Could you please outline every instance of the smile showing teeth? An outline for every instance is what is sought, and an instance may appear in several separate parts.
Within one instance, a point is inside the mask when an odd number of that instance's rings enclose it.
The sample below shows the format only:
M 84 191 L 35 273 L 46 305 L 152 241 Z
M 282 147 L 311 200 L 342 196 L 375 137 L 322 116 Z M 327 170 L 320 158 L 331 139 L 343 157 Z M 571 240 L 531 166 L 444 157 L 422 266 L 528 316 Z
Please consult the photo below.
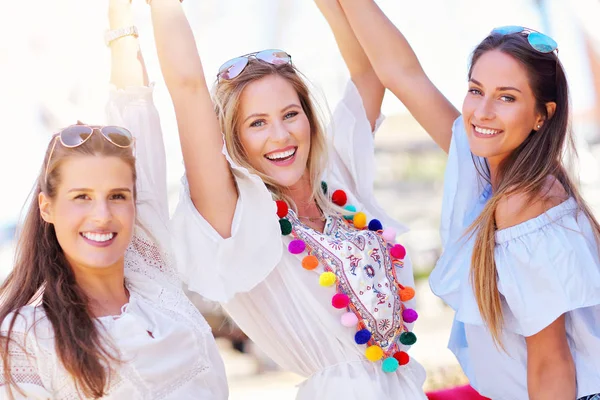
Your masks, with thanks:
M 476 126 L 474 126 L 475 131 L 481 134 L 486 135 L 493 135 L 497 134 L 501 132 L 501 130 L 498 130 L 483 128 Z
M 266 158 L 273 161 L 281 161 L 289 158 L 295 154 L 296 150 L 296 148 L 292 148 L 292 149 L 284 151 L 278 152 L 269 153 L 268 155 L 265 155 Z
M 82 236 L 89 240 L 96 242 L 105 242 L 110 240 L 114 238 L 115 234 L 113 233 L 108 233 L 104 234 L 85 232 L 80 234 L 82 235 Z

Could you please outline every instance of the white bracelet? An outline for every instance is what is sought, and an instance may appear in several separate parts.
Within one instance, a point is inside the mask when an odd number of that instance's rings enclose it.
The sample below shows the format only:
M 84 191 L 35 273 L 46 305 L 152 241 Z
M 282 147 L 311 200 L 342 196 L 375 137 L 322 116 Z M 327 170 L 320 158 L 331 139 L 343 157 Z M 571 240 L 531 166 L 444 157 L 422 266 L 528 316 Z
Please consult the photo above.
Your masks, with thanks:
M 146 0 L 146 3 L 151 6 L 152 0 Z M 182 1 L 184 0 L 180 0 L 180 3 L 184 2 Z
M 124 27 L 112 30 L 106 31 L 105 36 L 105 42 L 108 47 L 114 41 L 123 37 L 129 36 L 138 37 L 138 30 L 136 26 L 127 26 L 129 27 Z

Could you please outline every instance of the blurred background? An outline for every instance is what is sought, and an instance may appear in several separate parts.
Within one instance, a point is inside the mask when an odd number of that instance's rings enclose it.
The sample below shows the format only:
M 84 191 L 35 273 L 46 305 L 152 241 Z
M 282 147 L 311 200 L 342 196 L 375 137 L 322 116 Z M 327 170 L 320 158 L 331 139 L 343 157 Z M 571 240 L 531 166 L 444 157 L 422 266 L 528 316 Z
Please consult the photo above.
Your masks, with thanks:
M 103 122 L 109 74 L 109 52 L 102 41 L 107 24 L 107 1 L 31 0 L 10 3 L 0 14 L 0 120 L 2 124 L 0 158 L 0 279 L 4 278 L 12 266 L 14 235 L 21 211 L 41 166 L 44 150 L 53 131 L 80 120 L 94 124 Z M 559 55 L 567 71 L 571 89 L 574 123 L 580 159 L 580 175 L 584 196 L 596 210 L 600 207 L 600 27 L 600 2 L 596 0 L 422 0 L 418 2 L 402 0 L 378 0 L 379 5 L 407 37 L 432 80 L 459 109 L 466 90 L 466 75 L 470 51 L 494 26 L 523 25 L 551 35 L 559 44 Z M 465 382 L 453 356 L 446 348 L 453 313 L 431 294 L 426 279 L 441 251 L 438 230 L 445 156 L 421 129 L 392 94 L 388 93 L 382 107 L 387 119 L 375 138 L 378 163 L 376 194 L 386 209 L 412 230 L 401 239 L 415 263 L 420 318 L 415 330 L 420 340 L 410 352 L 428 371 L 427 389 L 451 386 Z M 192 24 L 207 76 L 213 78 L 220 63 L 237 55 L 268 48 L 282 48 L 292 55 L 294 62 L 312 83 L 324 109 L 333 110 L 343 91 L 348 74 L 326 23 L 311 0 L 186 0 L 183 5 Z M 301 377 L 280 370 L 257 349 L 214 307 L 194 298 L 212 326 L 225 360 L 231 387 L 231 399 L 293 399 Z M 161 115 L 167 150 L 170 206 L 176 206 L 180 178 L 183 170 L 173 110 L 158 68 L 147 5 L 141 0 L 133 0 L 141 43 L 151 79 L 156 84 L 155 101 Z

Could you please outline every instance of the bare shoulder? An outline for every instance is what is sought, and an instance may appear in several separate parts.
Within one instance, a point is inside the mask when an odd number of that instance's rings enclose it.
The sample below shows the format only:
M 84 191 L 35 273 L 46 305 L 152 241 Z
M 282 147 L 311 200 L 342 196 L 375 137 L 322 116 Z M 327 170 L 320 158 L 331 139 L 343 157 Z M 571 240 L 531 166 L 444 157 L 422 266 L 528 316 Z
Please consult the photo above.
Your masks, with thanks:
M 541 215 L 551 208 L 556 206 L 568 199 L 568 195 L 562 184 L 554 176 L 548 176 L 542 191 L 534 196 L 524 193 L 515 193 L 500 200 L 495 213 L 496 224 L 498 229 L 504 229 L 524 222 L 537 217 Z

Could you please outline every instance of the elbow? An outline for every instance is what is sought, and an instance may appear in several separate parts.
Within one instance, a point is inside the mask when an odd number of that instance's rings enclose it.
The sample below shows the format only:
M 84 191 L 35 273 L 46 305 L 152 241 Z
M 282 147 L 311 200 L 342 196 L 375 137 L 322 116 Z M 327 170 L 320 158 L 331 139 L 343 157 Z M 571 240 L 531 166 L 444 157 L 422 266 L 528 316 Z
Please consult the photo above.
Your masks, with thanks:
M 576 368 L 572 357 L 570 353 L 562 355 L 558 354 L 550 355 L 529 363 L 528 370 L 528 388 L 530 399 L 534 400 L 539 399 L 545 399 L 554 392 L 555 398 L 576 398 Z
M 165 74 L 165 82 L 168 88 L 172 89 L 183 90 L 190 92 L 196 92 L 203 89 L 207 87 L 205 78 L 203 73 L 195 73 L 191 71 L 190 72 Z

